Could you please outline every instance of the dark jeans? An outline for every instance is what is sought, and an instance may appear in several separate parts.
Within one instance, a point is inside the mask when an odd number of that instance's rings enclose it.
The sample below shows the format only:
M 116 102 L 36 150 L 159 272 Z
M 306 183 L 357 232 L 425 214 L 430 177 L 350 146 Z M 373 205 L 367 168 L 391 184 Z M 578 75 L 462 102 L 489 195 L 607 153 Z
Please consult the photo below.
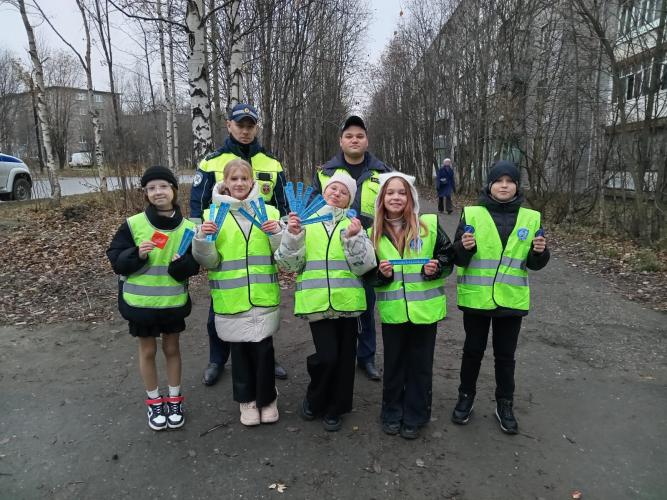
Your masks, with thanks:
M 209 314 L 207 324 L 207 329 L 209 344 L 209 363 L 215 363 L 221 366 L 224 366 L 228 359 L 230 354 L 230 343 L 222 340 L 218 337 L 215 326 L 215 317 L 212 300 L 209 309 Z
M 383 395 L 381 416 L 382 422 L 393 423 L 402 422 L 407 425 L 421 426 L 429 422 L 431 414 L 433 362 L 437 324 L 417 325 L 407 322 L 402 324 L 382 324 L 382 334 L 384 349 Z
M 240 403 L 255 401 L 259 408 L 266 406 L 276 398 L 273 338 L 268 337 L 259 342 L 231 342 L 233 393 L 234 400 Z
M 355 373 L 355 359 L 357 328 L 357 318 L 339 318 L 322 320 L 309 323 L 316 352 L 307 358 L 307 369 L 311 379 L 307 391 L 306 398 L 314 414 L 338 416 L 351 411 L 352 407 L 354 381 Z
M 451 213 L 453 210 L 452 198 L 451 195 L 450 196 L 442 197 L 438 197 L 438 211 L 441 212 L 443 211 L 443 198 L 447 199 L 446 200 L 446 209 L 448 213 Z
M 499 317 L 495 318 L 464 312 L 463 321 L 466 334 L 461 365 L 459 392 L 475 394 L 476 390 L 476 384 L 487 343 L 489 328 L 492 324 L 493 332 L 493 346 L 495 365 L 495 374 L 496 386 L 495 395 L 496 399 L 513 399 L 514 389 L 515 354 L 522 317 Z
M 376 299 L 374 288 L 365 284 L 365 292 L 367 305 L 367 309 L 362 315 L 358 317 L 358 333 L 357 360 L 360 366 L 370 361 L 374 361 L 376 350 L 376 332 L 374 312 Z

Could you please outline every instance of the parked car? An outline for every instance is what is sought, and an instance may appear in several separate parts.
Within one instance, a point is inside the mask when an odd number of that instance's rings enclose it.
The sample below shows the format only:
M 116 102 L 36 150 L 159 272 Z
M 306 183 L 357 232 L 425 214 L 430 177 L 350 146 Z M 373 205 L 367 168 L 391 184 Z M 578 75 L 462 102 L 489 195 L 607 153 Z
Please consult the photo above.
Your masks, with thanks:
M 16 157 L 0 153 L 0 199 L 6 200 L 8 199 L 20 201 L 31 199 L 32 181 L 30 172 L 26 164 Z
M 92 152 L 80 152 L 76 153 L 72 153 L 71 160 L 69 163 L 69 167 L 89 167 L 93 165 L 92 156 Z

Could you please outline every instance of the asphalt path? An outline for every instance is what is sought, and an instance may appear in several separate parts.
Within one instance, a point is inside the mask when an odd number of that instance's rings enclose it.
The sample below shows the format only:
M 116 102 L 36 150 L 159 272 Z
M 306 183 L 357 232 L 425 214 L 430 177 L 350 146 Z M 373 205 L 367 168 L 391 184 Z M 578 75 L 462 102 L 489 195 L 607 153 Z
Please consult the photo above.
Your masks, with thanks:
M 546 269 L 530 274 L 534 305 L 524 321 L 517 352 L 515 411 L 521 431 L 516 437 L 502 434 L 495 419 L 493 361 L 489 350 L 482 365 L 474 414 L 467 427 L 451 424 L 450 415 L 456 400 L 461 351 L 464 338 L 461 313 L 456 309 L 455 279 L 447 280 L 448 318 L 439 324 L 434 366 L 433 417 L 415 442 L 383 434 L 380 428 L 381 383 L 369 381 L 357 370 L 353 412 L 345 416 L 341 432 L 327 433 L 319 421 L 303 422 L 296 413 L 309 381 L 304 360 L 314 350 L 307 323 L 293 317 L 293 290 L 283 290 L 281 330 L 275 336 L 276 355 L 290 373 L 289 381 L 278 381 L 280 422 L 251 429 L 240 425 L 238 405 L 232 401 L 230 367 L 214 388 L 201 385 L 201 372 L 207 361 L 206 320 L 209 300 L 205 283 L 191 288 L 195 307 L 182 336 L 183 382 L 188 421 L 182 430 L 156 433 L 147 428 L 135 345 L 122 318 L 103 323 L 68 323 L 27 328 L 0 327 L 0 382 L 2 401 L 0 416 L 0 498 L 215 498 L 496 499 L 571 499 L 573 490 L 581 491 L 583 499 L 634 499 L 661 500 L 667 498 L 667 390 L 665 342 L 667 316 L 620 297 L 602 278 L 585 272 L 555 253 Z M 453 232 L 458 214 L 441 217 L 449 235 Z M 378 332 L 377 366 L 382 367 L 382 340 Z M 162 385 L 164 380 L 163 362 L 159 355 Z M 277 492 L 278 483 L 287 486 L 283 494 Z M 432 204 L 425 202 L 424 210 L 434 210 Z

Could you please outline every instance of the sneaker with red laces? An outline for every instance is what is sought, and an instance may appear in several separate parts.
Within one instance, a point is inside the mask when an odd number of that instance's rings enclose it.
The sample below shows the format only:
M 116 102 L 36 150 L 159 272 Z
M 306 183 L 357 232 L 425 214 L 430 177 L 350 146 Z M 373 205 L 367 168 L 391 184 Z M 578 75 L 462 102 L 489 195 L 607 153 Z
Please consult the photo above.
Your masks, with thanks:
M 164 399 L 161 395 L 154 399 L 146 399 L 145 401 L 148 407 L 147 415 L 148 417 L 148 424 L 151 429 L 157 431 L 163 430 L 167 428 L 167 418 L 164 411 Z
M 185 421 L 183 409 L 183 396 L 175 396 L 173 397 L 168 397 L 164 398 L 167 409 L 167 426 L 172 429 L 183 427 Z

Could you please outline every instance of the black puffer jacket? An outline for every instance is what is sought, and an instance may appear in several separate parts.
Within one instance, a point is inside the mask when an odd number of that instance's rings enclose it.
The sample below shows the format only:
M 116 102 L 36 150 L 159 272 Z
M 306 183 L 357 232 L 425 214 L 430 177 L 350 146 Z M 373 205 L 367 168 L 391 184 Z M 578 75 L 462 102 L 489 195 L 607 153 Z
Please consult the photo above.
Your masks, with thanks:
M 494 221 L 504 248 L 510 235 L 515 227 L 519 209 L 524 201 L 524 196 L 520 192 L 515 199 L 506 203 L 501 203 L 491 198 L 487 188 L 481 192 L 478 205 L 486 207 Z M 464 213 L 462 213 L 462 217 L 456 232 L 453 248 L 455 254 L 454 263 L 461 268 L 468 265 L 477 248 L 466 250 L 463 246 L 461 240 L 466 224 Z M 528 311 L 519 310 L 501 307 L 491 310 L 481 310 L 458 306 L 462 311 L 475 314 L 495 317 L 518 316 L 527 316 Z M 546 266 L 551 255 L 547 247 L 541 254 L 531 250 L 528 255 L 526 265 L 529 270 L 539 270 Z
M 135 243 L 126 220 L 117 231 L 106 252 L 115 273 L 122 276 L 127 276 L 136 272 L 146 265 L 146 260 L 139 259 L 138 248 Z M 127 320 L 143 325 L 152 325 L 169 323 L 175 320 L 180 320 L 188 316 L 191 311 L 191 301 L 189 296 L 186 304 L 180 308 L 158 309 L 136 308 L 125 303 L 122 296 L 122 283 L 119 279 L 119 291 L 118 300 L 120 314 Z M 193 258 L 190 247 L 185 255 L 169 264 L 168 272 L 176 281 L 184 281 L 199 272 L 199 265 Z M 173 217 L 164 217 L 159 215 L 154 206 L 150 205 L 146 210 L 146 214 L 151 224 L 158 229 L 167 230 L 172 230 L 179 226 L 183 218 L 179 207 L 175 206 L 175 213 Z

